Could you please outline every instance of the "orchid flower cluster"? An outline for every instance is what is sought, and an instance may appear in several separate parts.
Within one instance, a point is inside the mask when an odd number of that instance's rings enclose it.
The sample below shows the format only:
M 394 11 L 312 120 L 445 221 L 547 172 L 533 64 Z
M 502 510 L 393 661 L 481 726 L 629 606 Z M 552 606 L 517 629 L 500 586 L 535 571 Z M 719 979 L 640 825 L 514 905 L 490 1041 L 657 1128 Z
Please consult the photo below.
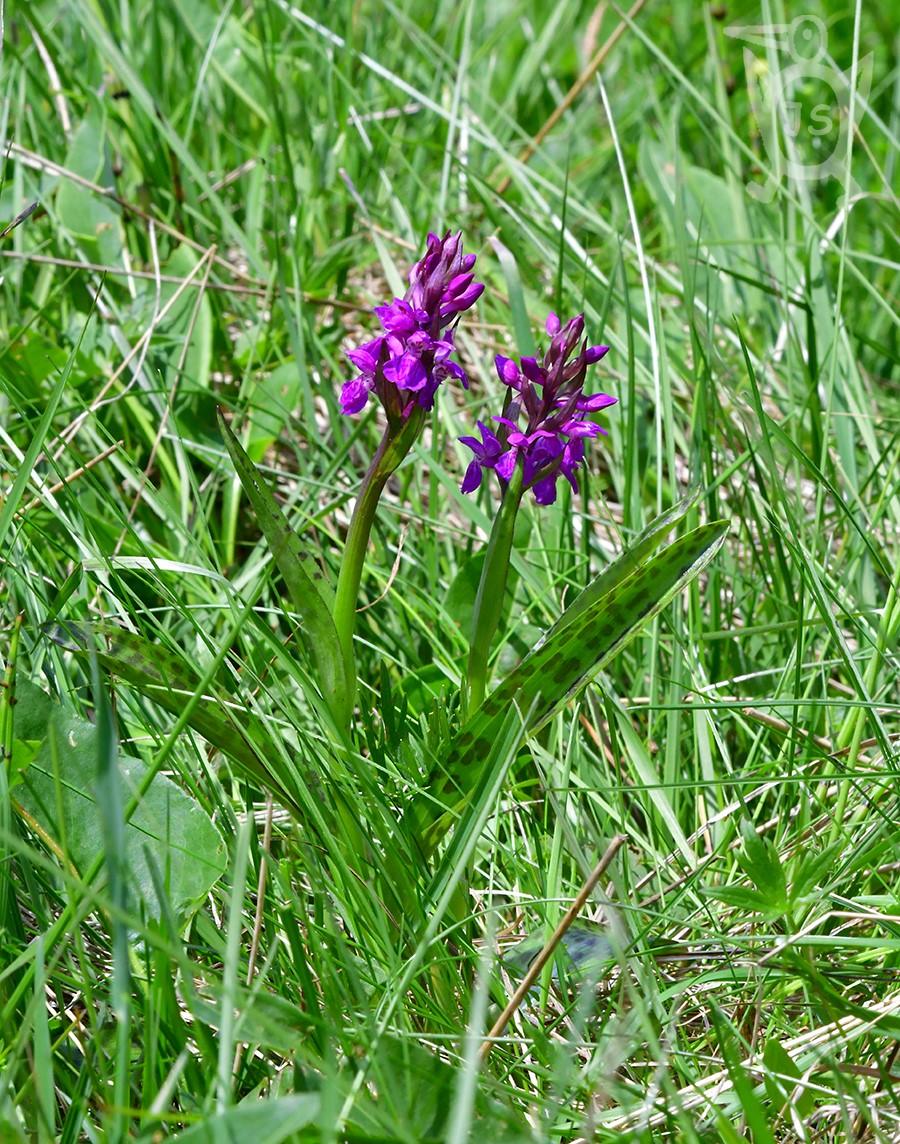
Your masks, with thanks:
M 357 413 L 366 405 L 370 393 L 374 391 L 392 423 L 408 418 L 414 404 L 427 411 L 432 408 L 435 394 L 442 381 L 452 376 L 468 389 L 468 380 L 462 367 L 449 359 L 454 351 L 453 335 L 459 315 L 473 305 L 484 291 L 484 284 L 476 283 L 471 271 L 476 259 L 474 254 L 462 255 L 461 235 L 448 235 L 442 240 L 430 232 L 425 256 L 410 271 L 410 287 L 403 299 L 396 299 L 389 305 L 376 307 L 374 311 L 381 322 L 384 334 L 347 353 L 351 363 L 360 370 L 360 375 L 344 385 L 341 395 L 342 413 L 350 415 Z
M 469 708 L 479 705 L 485 694 L 489 649 L 498 624 L 512 547 L 515 516 L 524 493 L 530 489 L 538 504 L 553 504 L 560 475 L 577 490 L 575 472 L 583 460 L 585 440 L 607 432 L 589 416 L 617 401 L 605 393 L 584 394 L 587 369 L 606 355 L 609 347 L 587 345 L 582 314 L 563 324 L 552 312 L 545 325 L 551 342 L 542 359 L 522 357 L 519 363 L 498 354 L 495 368 L 507 391 L 502 413 L 493 418 L 497 431 L 478 420 L 479 437 L 459 437 L 474 455 L 460 487 L 464 494 L 477 490 L 487 469 L 499 478 L 502 496 L 493 528 L 476 601 L 467 678 Z M 351 522 L 337 589 L 334 617 L 348 667 L 352 666 L 352 639 L 362 566 L 377 503 L 386 482 L 413 445 L 442 382 L 453 379 L 468 390 L 468 378 L 454 356 L 454 337 L 461 315 L 481 297 L 485 287 L 474 278 L 475 254 L 463 254 L 461 234 L 428 235 L 426 255 L 411 268 L 409 288 L 403 298 L 374 309 L 384 332 L 346 355 L 360 373 L 343 386 L 340 401 L 343 414 L 359 414 L 373 392 L 386 413 L 387 427 L 362 486 Z
M 531 357 L 522 357 L 520 365 L 499 354 L 496 359 L 497 375 L 511 389 L 503 415 L 492 418 L 502 426 L 499 435 L 478 421 L 481 441 L 467 435 L 459 439 L 476 454 L 463 479 L 462 490 L 466 494 L 480 487 L 483 469 L 493 469 L 507 485 L 517 465 L 522 463 L 524 488 L 532 489 L 535 500 L 541 504 L 555 503 L 558 476 L 563 475 L 577 492 L 574 472 L 584 458 L 584 439 L 607 433 L 600 425 L 583 417 L 615 403 L 617 398 L 601 393 L 585 397 L 583 390 L 587 367 L 603 358 L 610 347 L 581 344 L 585 316 L 578 315 L 563 326 L 552 311 L 545 326 L 552 340 L 541 364 Z M 528 417 L 524 432 L 519 430 L 519 418 Z

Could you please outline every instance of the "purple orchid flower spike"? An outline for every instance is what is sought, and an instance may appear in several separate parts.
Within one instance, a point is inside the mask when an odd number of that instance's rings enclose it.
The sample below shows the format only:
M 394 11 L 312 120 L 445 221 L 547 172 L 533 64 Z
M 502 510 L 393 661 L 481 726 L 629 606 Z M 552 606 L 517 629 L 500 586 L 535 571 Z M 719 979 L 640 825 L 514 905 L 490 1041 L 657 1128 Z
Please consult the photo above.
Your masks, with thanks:
M 346 355 L 360 373 L 343 386 L 340 399 L 342 413 L 349 415 L 361 412 L 373 391 L 384 408 L 392 425 L 402 424 L 416 407 L 426 411 L 433 407 L 435 394 L 441 383 L 448 378 L 458 379 L 466 389 L 468 382 L 462 367 L 450 358 L 455 349 L 453 338 L 458 317 L 476 302 L 485 288 L 473 279 L 474 254 L 463 254 L 460 234 L 448 234 L 442 239 L 430 232 L 425 255 L 410 270 L 410 286 L 403 298 L 375 309 L 384 333 Z
M 509 389 L 503 415 L 492 418 L 501 426 L 496 434 L 479 422 L 482 442 L 473 437 L 459 438 L 475 453 L 463 480 L 462 491 L 467 494 L 480 486 L 484 468 L 494 470 L 505 487 L 521 459 L 524 489 L 531 489 L 538 504 L 551 504 L 556 500 L 558 476 L 564 476 L 577 492 L 576 470 L 584 459 L 584 439 L 607 433 L 605 429 L 585 416 L 615 403 L 617 398 L 601 393 L 586 396 L 583 391 L 588 366 L 597 363 L 608 351 L 608 346 L 589 346 L 584 336 L 584 314 L 578 315 L 563 325 L 552 311 L 545 324 L 551 343 L 541 362 L 524 356 L 518 364 L 500 354 L 496 359 L 497 374 Z
M 502 415 L 493 417 L 496 429 L 478 421 L 480 439 L 471 435 L 459 438 L 473 453 L 461 487 L 465 494 L 479 488 L 486 470 L 493 470 L 500 481 L 503 494 L 493 522 L 473 610 L 472 631 L 466 675 L 469 714 L 483 703 L 489 682 L 492 645 L 500 621 L 514 540 L 516 519 L 524 492 L 530 489 L 538 504 L 551 504 L 556 500 L 558 479 L 561 474 L 577 489 L 575 473 L 584 458 L 584 440 L 606 432 L 588 416 L 617 401 L 607 394 L 584 394 L 586 371 L 609 351 L 607 346 L 589 346 L 584 335 L 584 315 L 579 315 L 563 325 L 553 312 L 545 324 L 551 341 L 542 359 L 523 357 L 518 363 L 501 355 L 496 358 L 497 373 L 508 390 Z
M 467 378 L 461 366 L 453 359 L 455 330 L 462 313 L 473 306 L 485 288 L 473 279 L 474 254 L 463 254 L 461 235 L 447 233 L 442 239 L 432 233 L 428 236 L 426 254 L 410 269 L 410 285 L 404 296 L 375 309 L 383 333 L 347 353 L 359 373 L 342 387 L 340 402 L 343 413 L 351 416 L 363 410 L 373 392 L 386 412 L 388 422 L 364 478 L 349 523 L 332 612 L 350 690 L 344 706 L 351 711 L 357 686 L 353 641 L 362 573 L 373 522 L 385 484 L 407 456 L 422 429 L 427 412 L 433 407 L 435 395 L 442 382 L 451 377 L 467 388 Z

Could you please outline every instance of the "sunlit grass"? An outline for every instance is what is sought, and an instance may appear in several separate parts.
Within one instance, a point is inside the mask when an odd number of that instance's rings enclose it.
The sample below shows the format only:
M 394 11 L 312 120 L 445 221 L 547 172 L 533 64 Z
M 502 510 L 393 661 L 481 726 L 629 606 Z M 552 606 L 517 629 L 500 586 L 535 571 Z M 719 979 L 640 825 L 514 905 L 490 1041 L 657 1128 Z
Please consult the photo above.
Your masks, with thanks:
M 508 3 L 450 8 L 280 5 L 37 3 L 5 8 L 1 224 L 40 202 L 1 242 L 0 467 L 4 665 L 22 615 L 15 674 L 53 696 L 62 730 L 45 740 L 47 774 L 65 784 L 73 766 L 107 766 L 72 840 L 42 830 L 15 780 L 31 749 L 18 747 L 0 788 L 0 1126 L 10 1140 L 120 1140 L 127 1136 L 331 1140 L 895 1140 L 897 1135 L 896 1040 L 900 1027 L 897 792 L 900 497 L 896 52 L 890 5 L 869 5 L 858 21 L 815 7 L 837 68 L 872 72 L 847 179 L 780 180 L 769 203 L 747 193 L 774 169 L 765 125 L 755 121 L 744 49 L 761 64 L 767 52 L 726 30 L 789 23 L 798 13 L 754 7 L 643 6 L 532 155 L 524 151 L 619 25 L 614 11 Z M 540 511 L 527 502 L 499 665 L 508 671 L 583 587 L 661 511 L 700 486 L 687 526 L 725 517 L 733 527 L 717 559 L 583 695 L 514 757 L 498 790 L 484 790 L 429 869 L 397 824 L 455 714 L 477 567 L 496 501 L 458 492 L 467 459 L 457 440 L 498 405 L 494 354 L 527 353 L 548 311 L 584 312 L 591 341 L 611 344 L 596 386 L 618 396 L 603 443 L 590 450 L 581 493 Z M 428 431 L 389 486 L 373 538 L 357 629 L 361 715 L 351 742 L 328 729 L 291 607 L 215 424 L 221 406 L 300 535 L 334 580 L 353 499 L 378 440 L 377 414 L 351 422 L 338 411 L 346 348 L 373 334 L 370 307 L 397 291 L 428 230 L 461 229 L 489 288 L 457 339 L 474 385 L 442 394 Z M 224 872 L 198 902 L 173 907 L 177 878 L 150 846 L 142 898 L 107 876 L 133 844 L 115 826 L 138 799 L 127 775 L 132 759 L 180 789 L 222 837 Z M 547 939 L 617 833 L 627 838 L 581 916 L 611 936 L 610 958 L 586 969 L 558 957 L 482 1062 L 482 1042 L 518 982 L 505 953 L 522 935 Z M 47 636 L 47 626 L 92 618 L 123 624 L 156 646 L 174 692 L 156 703 Z M 251 724 L 286 797 L 273 799 L 189 727 L 192 708 Z M 22 686 L 22 703 L 4 706 L 5 752 L 35 709 Z M 86 760 L 65 738 L 94 722 Z M 194 695 L 178 690 L 178 663 L 203 682 Z

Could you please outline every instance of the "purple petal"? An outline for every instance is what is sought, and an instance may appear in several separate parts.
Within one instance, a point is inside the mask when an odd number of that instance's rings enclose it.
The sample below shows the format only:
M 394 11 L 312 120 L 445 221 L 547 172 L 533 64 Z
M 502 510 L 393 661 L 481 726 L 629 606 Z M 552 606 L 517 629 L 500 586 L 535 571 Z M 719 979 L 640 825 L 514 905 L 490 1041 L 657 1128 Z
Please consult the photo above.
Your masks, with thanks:
M 385 366 L 383 371 L 385 379 L 395 384 L 398 388 L 415 392 L 421 390 L 426 384 L 428 380 L 428 375 L 419 358 L 414 353 L 405 353 L 398 357 L 391 359 Z
M 546 329 L 548 334 L 552 337 L 558 333 L 561 327 L 560 319 L 558 317 L 552 310 L 548 315 L 546 322 Z
M 454 298 L 458 297 L 464 293 L 472 282 L 474 278 L 473 273 L 459 273 L 449 281 L 444 290 L 445 296 Z
M 536 503 L 543 505 L 549 505 L 555 503 L 557 495 L 556 486 L 556 474 L 552 475 L 539 481 L 533 486 L 532 490 Z
M 561 430 L 572 438 L 577 439 L 588 437 L 592 438 L 597 436 L 601 431 L 601 427 L 595 423 L 574 418 L 562 424 Z
M 403 352 L 411 352 L 414 356 L 421 357 L 428 353 L 433 353 L 443 358 L 447 357 L 452 350 L 452 344 L 433 340 L 425 330 L 418 329 L 409 335 L 403 348 Z
M 547 374 L 534 358 L 524 356 L 521 360 L 521 369 L 524 374 L 532 383 L 543 385 Z
M 448 231 L 443 240 L 439 240 L 439 248 L 441 253 L 448 263 L 452 264 L 456 259 L 460 249 L 462 233 L 461 231 L 453 235 Z
M 485 284 L 481 283 L 473 283 L 459 300 L 460 304 L 464 303 L 464 308 L 469 308 L 479 299 L 484 292 L 485 288 Z
M 610 347 L 599 345 L 590 347 L 585 350 L 585 360 L 588 365 L 595 363 L 605 356 L 609 351 Z
M 514 361 L 499 354 L 495 359 L 495 366 L 501 381 L 518 389 L 518 384 L 520 380 L 520 373 L 519 369 Z
M 494 433 L 490 427 L 479 420 L 478 426 L 486 446 L 488 446 L 498 451 L 502 448 L 499 438 Z
M 495 463 L 493 467 L 495 471 L 503 480 L 508 481 L 511 477 L 515 468 L 517 457 L 517 449 L 511 448 L 502 454 Z
M 503 446 L 498 438 L 488 426 L 479 420 L 477 423 L 484 445 L 484 449 L 491 455 L 495 457 L 501 453 Z
M 447 361 L 443 367 L 447 375 L 451 376 L 460 382 L 464 389 L 468 390 L 469 386 L 468 378 L 463 368 L 456 363 Z
M 433 409 L 434 397 L 440 385 L 440 379 L 438 379 L 432 374 L 424 387 L 417 391 L 417 398 L 416 402 L 419 406 L 427 411 Z
M 563 474 L 569 482 L 574 492 L 577 494 L 579 490 L 577 479 L 574 474 L 574 467 L 571 468 L 567 467 L 562 467 L 561 470 Z
M 378 360 L 384 339 L 379 337 L 357 348 L 347 351 L 347 358 L 363 373 L 374 373 L 377 368 Z
M 480 283 L 473 283 L 468 290 L 458 296 L 446 298 L 442 301 L 439 314 L 443 317 L 469 309 L 478 299 L 484 291 L 484 285 Z
M 571 352 L 575 345 L 581 337 L 584 327 L 584 314 L 582 313 L 575 316 L 562 326 L 559 332 L 559 341 L 563 343 L 567 348 L 567 352 Z
M 584 442 L 582 438 L 576 437 L 567 443 L 564 453 L 562 468 L 570 471 L 582 462 L 584 457 Z
M 471 448 L 478 458 L 484 460 L 488 459 L 492 461 L 501 453 L 502 447 L 499 440 L 494 434 L 489 427 L 479 420 L 476 425 L 481 435 L 481 441 L 471 436 L 464 436 L 459 438 L 460 442 Z
M 412 307 L 405 300 L 395 299 L 391 304 L 375 307 L 374 311 L 386 332 L 397 334 L 409 334 L 418 329 L 419 323 Z
M 593 412 L 609 406 L 616 403 L 618 399 L 606 394 L 599 393 L 594 395 L 583 396 L 577 401 L 576 408 L 582 412 Z
M 482 479 L 482 469 L 477 460 L 473 460 L 469 465 L 466 471 L 461 487 L 461 493 L 467 494 L 475 490 L 480 486 Z
M 437 340 L 432 339 L 423 333 L 416 343 L 415 348 L 417 353 L 433 352 L 435 362 L 444 363 L 454 351 L 455 347 L 450 337 Z
M 528 451 L 528 456 L 530 471 L 528 481 L 540 470 L 553 463 L 564 453 L 565 447 L 555 435 L 549 435 L 534 441 Z
M 342 413 L 346 415 L 354 415 L 363 409 L 367 402 L 370 390 L 370 386 L 365 378 L 360 376 L 344 384 L 341 391 L 340 400 Z

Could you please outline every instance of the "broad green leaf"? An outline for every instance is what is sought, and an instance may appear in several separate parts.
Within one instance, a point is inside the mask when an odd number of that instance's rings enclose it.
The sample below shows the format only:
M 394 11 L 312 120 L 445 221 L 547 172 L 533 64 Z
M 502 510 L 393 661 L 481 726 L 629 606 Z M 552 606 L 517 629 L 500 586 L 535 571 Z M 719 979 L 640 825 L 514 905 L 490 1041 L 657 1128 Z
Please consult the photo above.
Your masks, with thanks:
M 788 909 L 788 898 L 785 871 L 773 844 L 770 839 L 761 837 L 747 818 L 741 820 L 742 850 L 737 856 L 738 863 L 753 883 L 766 902 L 767 911 L 773 916 L 781 915 Z
M 493 746 L 507 713 L 516 706 L 522 717 L 521 739 L 535 732 L 559 711 L 651 620 L 709 563 L 723 542 L 729 523 L 720 520 L 700 527 L 679 539 L 613 585 L 603 596 L 593 601 L 530 655 L 497 687 L 451 741 L 427 793 L 414 801 L 407 813 L 413 817 L 413 827 L 426 854 L 438 844 L 450 821 L 446 811 L 454 812 L 465 805 L 493 758 Z
M 277 502 L 220 412 L 218 418 L 225 442 L 241 483 L 268 543 L 274 560 L 284 579 L 294 607 L 301 615 L 306 645 L 317 669 L 317 682 L 333 714 L 343 723 L 347 722 L 346 704 L 356 685 L 347 680 L 342 650 L 331 612 L 333 597 L 324 575 L 312 553 L 305 548 L 286 520 Z
M 89 261 L 114 267 L 122 264 L 122 225 L 119 211 L 112 201 L 71 178 L 62 178 L 56 197 L 56 210 L 60 222 L 71 234 Z M 94 101 L 76 130 L 65 161 L 66 170 L 106 189 L 115 185 L 107 138 L 107 123 L 102 101 Z
M 459 627 L 462 632 L 468 634 L 472 632 L 477 594 L 487 553 L 484 548 L 464 563 L 454 578 L 448 591 L 445 603 L 447 613 Z M 510 564 L 507 579 L 507 589 L 501 605 L 501 626 L 505 623 L 510 611 L 519 576 L 516 568 Z M 516 544 L 520 551 L 527 550 L 527 544 Z
M 242 11 L 231 12 L 227 6 L 198 3 L 194 0 L 174 0 L 180 28 L 190 36 L 204 54 L 211 75 L 204 77 L 204 86 L 209 84 L 215 93 L 212 98 L 215 103 L 228 96 L 219 93 L 226 88 L 243 104 L 248 114 L 263 124 L 270 124 L 271 107 L 266 98 L 265 85 L 261 80 L 266 68 L 260 44 L 249 32 L 240 16 Z
M 784 911 L 780 909 L 771 910 L 769 898 L 762 892 L 744 885 L 705 887 L 700 888 L 701 894 L 721 902 L 744 915 L 753 912 L 761 914 L 765 918 L 776 918 L 782 915 Z
M 90 314 L 81 331 L 76 345 L 42 405 L 40 421 L 33 431 L 23 460 L 17 467 L 16 477 L 8 493 L 0 499 L 0 553 L 4 552 L 7 532 L 11 527 L 38 458 L 45 446 L 45 442 L 62 396 L 68 385 L 70 376 L 79 353 L 90 319 Z
M 263 1100 L 253 1097 L 220 1113 L 204 1118 L 203 1122 L 174 1135 L 170 1139 L 189 1144 L 219 1144 L 223 1141 L 252 1141 L 256 1144 L 280 1144 L 311 1124 L 319 1115 L 321 1101 L 319 1093 L 297 1093 Z
M 340 1139 L 360 1144 L 387 1144 L 391 1142 L 444 1142 L 479 1139 L 495 1144 L 533 1144 L 536 1139 L 520 1116 L 495 1097 L 487 1084 L 476 1086 L 470 1096 L 475 1132 L 454 1133 L 454 1110 L 460 1086 L 464 1082 L 459 1069 L 407 1036 L 386 1032 L 379 1039 L 376 1047 L 367 1057 L 367 1068 L 372 1083 L 363 1087 L 355 1098 L 349 1114 L 346 1132 Z
M 111 623 L 101 621 L 92 623 L 63 622 L 45 625 L 44 633 L 56 643 L 72 652 L 86 654 L 93 641 L 100 665 L 130 684 L 160 706 L 176 715 L 181 715 L 187 701 L 198 692 L 200 680 L 176 654 Z M 243 769 L 244 773 L 266 790 L 270 790 L 289 807 L 296 806 L 296 800 L 272 772 L 266 760 L 277 757 L 277 753 L 263 725 L 247 711 L 236 706 L 223 690 L 217 689 L 210 697 L 200 702 L 191 714 L 189 725 Z
M 66 349 L 30 326 L 12 326 L 7 331 L 8 348 L 4 350 L 2 362 L 5 385 L 12 381 L 22 399 L 31 401 L 38 400 L 45 389 L 47 381 L 65 367 L 68 356 Z M 79 362 L 88 372 L 89 367 L 86 362 Z
M 278 440 L 292 410 L 296 409 L 302 398 L 302 388 L 300 371 L 295 361 L 291 360 L 277 366 L 266 376 L 255 381 L 252 393 L 252 404 L 248 410 L 250 420 L 249 439 L 247 453 L 254 462 L 260 462 L 270 447 Z
M 695 296 L 703 297 L 707 292 L 721 299 L 723 312 L 755 313 L 764 301 L 768 279 L 748 257 L 748 251 L 753 249 L 746 211 L 744 187 L 734 179 L 728 179 L 695 165 L 682 153 L 672 162 L 670 148 L 651 139 L 645 132 L 639 144 L 637 160 L 643 186 L 657 207 L 661 224 L 665 226 L 673 245 L 694 258 L 696 279 L 693 288 Z M 696 259 L 696 243 L 702 244 L 703 260 Z M 782 282 L 775 269 L 770 276 L 773 282 Z
M 795 901 L 802 901 L 806 895 L 814 895 L 818 897 L 817 888 L 826 886 L 834 868 L 840 862 L 845 846 L 842 839 L 826 846 L 822 850 L 806 849 L 796 856 L 791 888 L 791 898 Z
M 405 906 L 405 916 L 414 917 L 417 906 L 423 901 L 432 906 L 446 900 L 458 921 L 470 909 L 460 891 L 462 874 L 471 858 L 474 844 L 495 807 L 508 771 L 514 764 L 523 737 L 522 726 L 527 723 L 527 714 L 511 708 L 494 727 L 490 756 L 478 770 L 477 782 L 460 805 L 458 825 L 428 880 L 424 897 Z M 412 840 L 415 846 L 414 859 L 416 863 L 427 857 L 444 832 L 444 822 L 436 822 L 432 832 L 427 834 L 420 829 L 421 822 L 444 818 L 449 824 L 452 815 L 444 816 L 445 804 L 437 801 L 429 791 L 421 797 L 430 801 L 428 807 L 412 805 L 410 813 L 416 816 L 409 830 L 403 832 L 404 837 Z M 392 882 L 402 894 L 409 885 L 408 872 L 398 871 Z
M 8 764 L 8 784 L 11 789 L 22 782 L 25 772 L 38 753 L 42 742 L 35 740 L 22 741 L 15 738 L 12 743 L 12 747 Z
M 763 1058 L 766 1069 L 764 1076 L 766 1092 L 775 1110 L 782 1109 L 790 1102 L 801 1117 L 806 1118 L 812 1113 L 815 1107 L 815 1096 L 812 1090 L 804 1083 L 801 1071 L 777 1037 L 771 1035 L 765 1042 Z
M 161 286 L 159 304 L 161 309 L 171 301 L 171 307 L 159 325 L 160 344 L 170 343 L 167 354 L 168 368 L 167 385 L 180 380 L 203 388 L 208 388 L 212 354 L 213 332 L 212 308 L 207 292 L 202 288 L 203 272 L 197 269 L 198 257 L 188 246 L 180 245 L 173 250 L 167 261 L 165 269 L 167 278 L 176 277 L 178 282 L 164 281 Z M 181 283 L 189 279 L 193 282 L 182 290 Z M 175 373 L 180 364 L 180 374 Z
M 37 825 L 79 871 L 87 871 L 103 851 L 99 808 L 95 794 L 98 775 L 98 730 L 94 725 L 56 703 L 32 681 L 18 679 L 14 734 L 16 742 L 40 744 L 12 798 L 14 803 L 33 825 Z M 226 869 L 226 849 L 221 835 L 201 806 L 164 775 L 157 775 L 144 793 L 124 831 L 129 884 L 153 912 L 159 908 L 153 880 L 153 867 L 163 876 L 171 908 L 183 914 L 199 903 Z M 147 772 L 140 759 L 119 756 L 119 773 L 124 792 L 136 796 Z

